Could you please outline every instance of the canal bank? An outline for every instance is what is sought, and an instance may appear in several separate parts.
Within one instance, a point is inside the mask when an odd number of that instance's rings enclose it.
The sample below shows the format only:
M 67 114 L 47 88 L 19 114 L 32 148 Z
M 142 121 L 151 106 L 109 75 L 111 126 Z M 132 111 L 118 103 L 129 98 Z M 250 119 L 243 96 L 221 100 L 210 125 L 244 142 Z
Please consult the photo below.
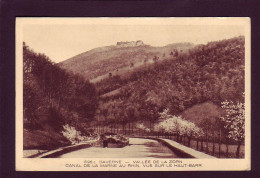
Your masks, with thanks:
M 148 137 L 129 137 L 130 141 L 129 145 L 123 148 L 107 148 L 97 147 L 93 146 L 96 141 L 87 142 L 69 146 L 50 151 L 36 156 L 35 158 L 146 158 L 186 158 L 209 159 L 216 159 L 216 157 L 211 156 L 180 144 L 172 140 L 168 139 Z
M 151 139 L 156 140 L 161 143 L 168 147 L 170 149 L 174 152 L 179 155 L 183 158 L 189 158 L 206 159 L 217 159 L 216 157 L 206 154 L 185 146 L 174 141 L 169 139 L 158 138 L 150 137 L 144 137 L 147 139 Z M 137 137 L 135 138 L 139 138 L 141 137 Z
M 59 148 L 54 150 L 48 151 L 41 154 L 37 154 L 34 156 L 30 156 L 30 158 L 54 158 L 67 153 L 82 149 L 86 148 L 90 148 L 91 147 L 99 141 L 97 140 L 94 140 L 90 141 L 81 143 L 68 146 Z
M 85 149 L 82 149 L 64 154 L 59 156 L 59 158 L 115 158 L 119 159 L 130 158 L 139 158 L 143 159 L 156 158 L 181 158 L 175 152 L 171 151 L 168 147 L 157 141 L 152 139 L 136 138 L 129 138 L 129 145 L 119 148 L 115 148 L 109 147 L 111 148 L 95 147 L 96 146 Z

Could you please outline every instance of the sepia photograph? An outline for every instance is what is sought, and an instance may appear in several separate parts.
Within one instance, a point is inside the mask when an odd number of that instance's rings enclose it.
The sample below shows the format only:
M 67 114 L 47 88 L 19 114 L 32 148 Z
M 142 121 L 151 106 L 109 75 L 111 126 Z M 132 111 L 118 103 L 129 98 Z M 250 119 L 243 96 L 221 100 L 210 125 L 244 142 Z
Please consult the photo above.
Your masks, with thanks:
M 251 149 L 250 144 L 250 125 L 251 121 L 250 110 L 250 19 L 245 17 L 235 18 L 73 18 L 34 18 L 18 17 L 16 21 L 16 170 L 29 171 L 119 171 L 132 170 L 143 171 L 150 170 L 159 171 L 222 170 L 250 170 Z

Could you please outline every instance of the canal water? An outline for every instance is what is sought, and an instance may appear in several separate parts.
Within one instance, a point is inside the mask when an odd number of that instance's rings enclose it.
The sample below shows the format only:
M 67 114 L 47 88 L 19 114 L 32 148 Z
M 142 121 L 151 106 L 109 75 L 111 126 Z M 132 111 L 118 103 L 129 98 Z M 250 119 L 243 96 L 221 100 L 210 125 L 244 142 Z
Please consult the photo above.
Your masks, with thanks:
M 92 147 L 75 151 L 61 155 L 60 158 L 178 158 L 179 156 L 172 152 L 169 148 L 154 140 L 149 139 L 133 138 L 129 138 L 129 145 L 122 148 L 112 148 Z

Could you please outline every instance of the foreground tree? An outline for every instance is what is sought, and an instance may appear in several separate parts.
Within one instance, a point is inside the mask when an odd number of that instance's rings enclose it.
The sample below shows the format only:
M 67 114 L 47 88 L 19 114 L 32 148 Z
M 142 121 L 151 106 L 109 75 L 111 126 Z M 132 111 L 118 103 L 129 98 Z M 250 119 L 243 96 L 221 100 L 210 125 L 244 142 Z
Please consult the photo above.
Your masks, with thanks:
M 225 126 L 224 127 L 229 129 L 228 136 L 231 139 L 236 140 L 238 144 L 236 152 L 236 156 L 238 159 L 241 145 L 244 140 L 245 134 L 245 104 L 240 102 L 235 103 L 231 101 L 226 101 L 221 103 L 223 108 L 226 110 L 226 115 L 221 119 L 225 122 Z

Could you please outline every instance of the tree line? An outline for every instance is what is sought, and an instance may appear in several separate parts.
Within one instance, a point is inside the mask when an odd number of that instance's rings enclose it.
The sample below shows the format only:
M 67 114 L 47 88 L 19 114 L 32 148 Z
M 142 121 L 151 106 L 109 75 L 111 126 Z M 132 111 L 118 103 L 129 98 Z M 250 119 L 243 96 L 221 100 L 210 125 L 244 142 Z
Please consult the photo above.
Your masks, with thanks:
M 57 64 L 51 61 L 46 55 L 37 53 L 32 50 L 23 42 L 23 67 L 24 83 L 23 87 L 24 119 L 30 129 L 38 128 L 42 129 L 43 125 L 46 125 L 58 132 L 60 132 L 65 124 L 69 124 L 79 129 L 84 131 L 88 121 L 93 120 L 98 103 L 98 97 L 96 91 L 95 86 L 88 81 L 84 80 L 81 76 L 71 73 L 63 69 Z

